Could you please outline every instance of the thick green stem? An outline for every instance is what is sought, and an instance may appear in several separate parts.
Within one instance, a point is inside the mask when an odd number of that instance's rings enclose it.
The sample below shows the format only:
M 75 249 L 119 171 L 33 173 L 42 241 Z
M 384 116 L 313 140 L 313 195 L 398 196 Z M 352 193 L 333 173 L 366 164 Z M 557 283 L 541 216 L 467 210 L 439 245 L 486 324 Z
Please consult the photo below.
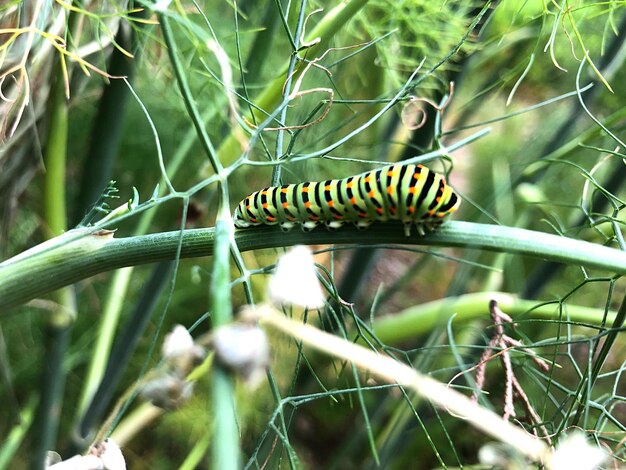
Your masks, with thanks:
M 592 243 L 534 231 L 510 227 L 451 221 L 426 236 L 404 237 L 401 226 L 393 224 L 375 224 L 366 231 L 347 226 L 333 232 L 321 229 L 306 233 L 296 230 L 284 234 L 278 227 L 267 226 L 235 232 L 235 241 L 241 251 L 289 246 L 297 244 L 350 244 L 387 246 L 400 245 L 453 246 L 519 254 L 603 270 L 611 274 L 626 274 L 626 252 Z M 123 267 L 175 259 L 180 233 L 176 231 L 116 239 L 111 235 L 95 233 L 93 229 L 69 231 L 64 235 L 0 264 L 0 314 L 31 299 L 39 297 L 54 290 L 100 273 Z M 182 238 L 181 256 L 185 258 L 212 255 L 215 235 L 214 228 L 186 230 Z
M 234 391 L 234 380 L 230 373 L 219 367 L 215 367 L 212 372 L 212 399 L 213 433 L 212 463 L 211 468 L 227 470 L 236 470 L 240 468 L 239 431 L 237 426 L 235 396 Z
M 234 377 L 219 365 L 213 369 L 212 378 L 212 389 L 213 431 L 212 468 L 228 470 L 235 470 L 239 468 L 240 454 L 239 433 L 237 428 Z M 232 322 L 232 312 L 230 270 L 230 244 L 232 224 L 228 219 L 228 213 L 223 209 L 216 223 L 215 234 L 215 246 L 212 275 L 210 290 L 211 317 L 214 329 Z
M 32 461 L 32 469 L 43 469 L 46 453 L 55 446 L 62 406 L 65 381 L 65 371 L 63 365 L 70 337 L 70 330 L 75 314 L 75 303 L 73 293 L 70 286 L 66 284 L 53 294 L 54 307 L 48 321 L 46 340 L 46 353 L 42 360 L 43 375 L 41 388 L 44 392 L 41 398 L 37 412 L 36 423 L 37 438 L 35 442 L 35 450 Z M 44 159 L 46 172 L 44 182 L 44 216 L 46 227 L 50 237 L 54 237 L 64 232 L 67 227 L 65 192 L 65 177 L 67 150 L 68 116 L 67 104 L 65 100 L 65 84 L 62 75 L 59 70 L 51 90 L 50 101 L 50 129 L 44 153 Z
M 65 101 L 63 80 L 60 73 L 51 92 L 51 100 L 50 131 L 47 142 L 44 156 L 45 166 L 44 195 L 44 216 L 49 238 L 59 235 L 65 231 L 67 227 L 65 181 L 68 121 L 68 113 Z
M 521 299 L 511 294 L 500 292 L 481 292 L 454 297 L 450 297 L 409 308 L 405 310 L 376 319 L 372 326 L 377 339 L 384 343 L 391 344 L 396 344 L 427 333 L 437 326 L 444 326 L 450 321 L 461 323 L 477 319 L 489 319 L 489 310 L 488 305 L 491 300 L 496 300 L 500 308 L 515 319 L 521 316 L 530 319 L 559 319 L 562 313 L 561 320 L 568 321 L 595 324 L 599 324 L 604 316 L 604 310 L 567 304 L 561 311 L 559 303 L 549 303 L 538 306 L 538 301 Z M 615 312 L 610 312 L 607 320 L 610 325 L 615 317 Z

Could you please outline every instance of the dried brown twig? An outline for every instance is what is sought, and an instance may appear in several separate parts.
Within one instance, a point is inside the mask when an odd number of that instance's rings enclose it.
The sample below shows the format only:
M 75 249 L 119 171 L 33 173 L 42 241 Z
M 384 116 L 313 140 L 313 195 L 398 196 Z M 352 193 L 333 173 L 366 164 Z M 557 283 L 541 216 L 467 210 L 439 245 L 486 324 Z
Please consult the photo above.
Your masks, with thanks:
M 494 328 L 494 333 L 476 368 L 476 390 L 472 398 L 476 401 L 479 393 L 484 388 L 486 373 L 486 364 L 498 355 L 502 363 L 505 373 L 504 411 L 503 418 L 507 420 L 516 416 L 514 401 L 516 397 L 522 405 L 530 421 L 540 429 L 545 439 L 552 444 L 549 434 L 540 417 L 531 404 L 528 397 L 517 378 L 513 370 L 510 355 L 512 349 L 522 350 L 530 355 L 537 366 L 545 371 L 550 370 L 547 362 L 537 356 L 533 350 L 523 347 L 521 342 L 505 334 L 505 324 L 514 324 L 511 317 L 500 309 L 496 301 L 492 300 L 489 305 L 490 314 Z M 492 352 L 496 348 L 501 350 L 496 353 Z

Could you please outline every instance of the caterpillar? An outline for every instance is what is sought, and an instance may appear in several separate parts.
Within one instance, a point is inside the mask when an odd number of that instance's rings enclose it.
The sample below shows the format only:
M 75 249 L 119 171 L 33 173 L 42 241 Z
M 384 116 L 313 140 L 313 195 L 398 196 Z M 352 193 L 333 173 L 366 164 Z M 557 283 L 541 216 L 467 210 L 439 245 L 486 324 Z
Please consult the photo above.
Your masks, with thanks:
M 283 230 L 289 230 L 298 223 L 307 232 L 322 224 L 331 229 L 340 228 L 345 222 L 351 222 L 361 229 L 376 221 L 399 221 L 403 223 L 406 237 L 410 236 L 412 225 L 416 225 L 418 233 L 422 235 L 438 226 L 459 207 L 461 199 L 440 175 L 421 165 L 409 164 L 394 164 L 343 179 L 328 180 L 320 182 L 308 182 L 265 188 L 249 195 L 238 204 L 234 216 L 235 227 L 242 228 L 264 224 L 271 225 L 279 224 Z

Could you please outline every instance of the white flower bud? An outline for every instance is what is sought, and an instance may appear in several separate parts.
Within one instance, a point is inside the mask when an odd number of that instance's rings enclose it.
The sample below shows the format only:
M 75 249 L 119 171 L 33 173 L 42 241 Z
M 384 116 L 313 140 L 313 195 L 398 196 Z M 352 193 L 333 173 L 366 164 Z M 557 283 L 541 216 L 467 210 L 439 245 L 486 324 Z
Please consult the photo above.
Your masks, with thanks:
M 489 468 L 518 469 L 526 468 L 528 463 L 524 455 L 511 446 L 503 442 L 490 442 L 479 448 L 478 457 L 480 463 Z
M 53 455 L 49 455 L 49 461 L 54 462 L 59 462 L 46 467 L 49 470 L 126 470 L 125 460 L 119 447 L 115 442 L 110 439 L 98 443 L 91 447 L 90 452 L 86 455 L 77 455 L 61 462 L 57 461 L 61 458 L 55 453 L 48 453 Z
M 269 298 L 276 306 L 293 305 L 313 309 L 321 308 L 324 304 L 325 298 L 317 276 L 312 251 L 306 246 L 299 245 L 292 248 L 279 258 L 275 273 L 269 283 Z
M 181 325 L 175 325 L 172 331 L 166 335 L 162 348 L 162 356 L 166 359 L 175 358 L 187 354 L 194 346 L 193 340 L 187 329 Z
M 101 459 L 93 455 L 88 455 L 84 456 L 80 455 L 75 456 L 46 468 L 49 470 L 105 470 L 104 464 Z
M 205 357 L 205 352 L 203 348 L 195 344 L 187 329 L 180 325 L 176 325 L 172 331 L 165 338 L 162 349 L 162 355 L 166 363 L 177 372 L 180 377 L 186 376 L 191 370 L 196 365 Z
M 126 468 L 124 457 L 118 445 L 112 439 L 107 439 L 93 446 L 90 451 L 91 454 L 99 457 L 103 464 L 105 470 L 125 470 Z
M 554 453 L 547 466 L 551 470 L 568 470 L 572 469 L 581 470 L 593 470 L 599 468 L 601 464 L 605 461 L 607 455 L 603 449 L 589 443 L 582 432 L 576 431 L 561 439 L 558 444 Z
M 143 385 L 140 390 L 141 397 L 158 407 L 167 410 L 177 409 L 187 400 L 191 397 L 194 387 L 194 383 L 185 380 L 177 376 L 164 374 L 156 377 Z
M 264 331 L 255 325 L 239 323 L 220 326 L 214 331 L 213 342 L 217 361 L 223 366 L 237 373 L 250 386 L 256 385 L 264 376 L 270 361 L 269 345 Z

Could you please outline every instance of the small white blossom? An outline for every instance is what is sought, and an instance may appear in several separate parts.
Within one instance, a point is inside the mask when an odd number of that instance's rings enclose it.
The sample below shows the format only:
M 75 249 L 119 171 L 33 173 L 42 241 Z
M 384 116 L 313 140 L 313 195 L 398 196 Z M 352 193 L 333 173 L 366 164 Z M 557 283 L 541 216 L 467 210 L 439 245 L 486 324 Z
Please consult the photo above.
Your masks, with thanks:
M 147 382 L 141 387 L 140 392 L 141 397 L 158 407 L 167 410 L 173 410 L 178 408 L 191 397 L 195 383 L 184 380 L 176 375 L 164 374 L 155 377 Z
M 515 470 L 528 468 L 528 463 L 525 456 L 511 446 L 502 442 L 490 442 L 480 447 L 478 454 L 479 463 L 490 468 L 501 468 L 511 470 Z
M 106 440 L 92 447 L 90 453 L 100 458 L 106 470 L 125 470 L 126 468 L 124 457 L 119 446 L 111 439 L 106 439 Z
M 47 467 L 48 470 L 125 470 L 126 468 L 124 457 L 118 445 L 109 438 L 104 441 L 98 443 L 91 447 L 89 454 L 85 455 L 77 455 L 61 462 L 56 463 Z M 56 462 L 58 454 L 50 459 Z
M 279 259 L 275 273 L 269 282 L 269 298 L 276 305 L 294 305 L 312 309 L 321 308 L 324 304 L 325 298 L 317 276 L 312 253 L 308 247 L 299 245 L 292 248 Z
M 172 2 L 172 0 L 160 0 L 158 1 L 152 5 L 152 9 L 153 11 L 162 12 L 166 12 L 169 6 Z
M 560 440 L 553 455 L 548 464 L 549 470 L 568 470 L 572 469 L 581 470 L 593 470 L 598 468 L 605 461 L 607 454 L 600 448 L 589 443 L 582 432 L 574 432 Z
M 193 383 L 185 379 L 189 374 L 204 358 L 207 352 L 200 346 L 195 344 L 187 329 L 180 325 L 176 325 L 173 329 L 165 338 L 162 348 L 162 353 L 164 364 L 151 372 L 146 378 L 140 389 L 141 396 L 156 406 L 168 410 L 176 409 L 192 396 L 193 388 Z
M 175 325 L 172 331 L 166 335 L 162 348 L 162 355 L 166 360 L 170 358 L 177 357 L 188 354 L 189 351 L 193 349 L 194 345 L 193 339 L 186 328 L 181 325 Z
M 176 325 L 172 331 L 165 338 L 162 349 L 162 355 L 166 363 L 182 377 L 188 374 L 194 366 L 198 364 L 205 356 L 205 352 L 203 348 L 195 344 L 187 329 L 180 325 Z
M 44 467 L 47 468 L 52 466 L 58 463 L 62 462 L 62 460 L 61 456 L 57 452 L 49 450 L 46 454 L 45 462 Z
M 105 470 L 104 464 L 101 459 L 93 455 L 85 455 L 87 456 L 77 455 L 66 460 L 48 467 L 46 468 L 49 470 Z
M 263 378 L 270 361 L 270 353 L 268 341 L 264 331 L 259 326 L 242 323 L 236 323 L 219 327 L 215 330 L 213 338 L 213 346 L 215 350 L 216 359 L 220 364 L 240 375 L 249 386 L 254 386 Z

